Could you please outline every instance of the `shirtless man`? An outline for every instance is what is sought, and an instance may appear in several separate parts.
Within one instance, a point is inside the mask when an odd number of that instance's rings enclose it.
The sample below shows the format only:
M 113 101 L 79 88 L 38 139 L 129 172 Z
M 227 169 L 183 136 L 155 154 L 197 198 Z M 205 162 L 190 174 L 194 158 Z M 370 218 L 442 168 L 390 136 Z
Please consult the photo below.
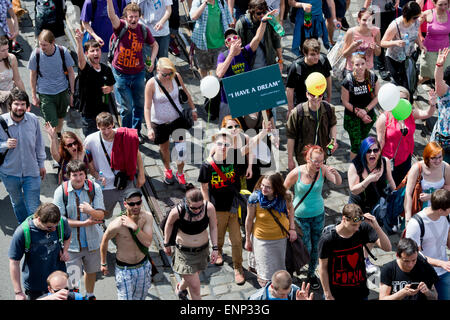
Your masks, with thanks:
M 151 285 L 151 270 L 152 266 L 147 257 L 138 247 L 133 239 L 132 232 L 145 247 L 149 247 L 152 242 L 152 230 L 153 218 L 151 214 L 141 209 L 142 201 L 142 194 L 140 190 L 136 188 L 131 188 L 126 190 L 124 195 L 126 212 L 122 215 L 111 222 L 105 232 L 101 245 L 101 270 L 105 276 L 109 273 L 106 259 L 109 240 L 115 239 L 117 248 L 115 273 L 118 296 L 118 300 L 144 300 Z

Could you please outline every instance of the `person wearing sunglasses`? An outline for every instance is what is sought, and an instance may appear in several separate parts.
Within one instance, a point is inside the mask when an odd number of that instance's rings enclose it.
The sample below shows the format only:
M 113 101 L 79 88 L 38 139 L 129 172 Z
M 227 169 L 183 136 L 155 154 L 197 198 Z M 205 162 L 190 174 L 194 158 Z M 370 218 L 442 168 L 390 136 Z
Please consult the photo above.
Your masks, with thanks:
M 254 36 L 248 44 L 244 46 L 238 32 L 233 28 L 229 28 L 224 32 L 226 50 L 220 53 L 217 60 L 216 76 L 220 79 L 243 73 L 252 70 L 252 62 L 255 56 L 255 54 L 267 29 L 268 20 L 272 18 L 268 15 L 273 15 L 276 11 L 275 9 L 264 14 Z M 219 112 L 219 123 L 221 123 L 224 116 L 231 113 L 230 109 L 228 105 L 225 90 L 221 88 L 221 102 Z
M 334 107 L 326 101 L 323 101 L 323 93 L 318 95 L 313 94 L 307 91 L 307 101 L 298 105 L 290 112 L 287 124 L 286 135 L 288 139 L 287 145 L 288 155 L 288 166 L 289 170 L 293 170 L 296 166 L 294 156 L 299 166 L 306 163 L 303 155 L 304 147 L 310 144 L 320 146 L 324 150 L 329 149 L 332 155 L 338 147 L 337 137 L 337 120 Z M 312 76 L 310 74 L 306 81 Z
M 358 152 L 361 143 L 368 135 L 376 120 L 375 107 L 379 101 L 377 97 L 380 86 L 377 75 L 373 71 L 368 68 L 367 59 L 365 54 L 358 52 L 354 52 L 350 58 L 353 70 L 347 74 L 342 82 L 341 91 L 341 100 L 345 108 L 344 115 L 344 128 L 347 132 L 349 136 L 351 145 L 350 152 L 350 160 L 353 160 Z
M 420 25 L 423 21 L 421 17 L 421 7 L 414 1 L 409 1 L 402 9 L 402 15 L 391 22 L 381 41 L 381 46 L 386 49 L 385 56 L 385 60 L 386 66 L 395 84 L 398 85 L 403 86 L 410 91 L 410 97 L 412 98 L 416 88 L 410 87 L 408 79 L 409 75 L 405 65 L 405 60 L 409 57 L 413 56 L 415 49 L 414 43 L 415 45 L 416 43 L 422 52 L 426 52 L 426 49 L 422 42 L 419 32 Z
M 295 223 L 302 229 L 303 233 L 302 240 L 310 254 L 310 259 L 307 277 L 307 282 L 311 284 L 312 289 L 319 289 L 320 285 L 319 281 L 315 273 L 318 261 L 318 243 L 324 226 L 325 216 L 324 200 L 322 195 L 323 185 L 326 179 L 336 185 L 342 184 L 342 178 L 338 171 L 333 167 L 324 165 L 325 151 L 319 146 L 309 145 L 305 147 L 303 152 L 306 164 L 298 166 L 294 170 L 290 171 L 285 180 L 284 186 L 288 191 L 293 185 L 295 190 L 293 204 L 295 206 L 294 215 Z M 311 186 L 313 184 L 312 189 L 308 192 Z
M 238 213 L 239 201 L 241 186 L 241 178 L 238 174 L 236 167 L 232 160 L 228 158 L 229 149 L 234 147 L 233 142 L 233 138 L 227 129 L 222 129 L 212 137 L 212 141 L 215 145 L 215 151 L 212 157 L 208 157 L 202 164 L 200 168 L 198 180 L 201 184 L 201 188 L 203 199 L 213 203 L 216 210 L 218 230 L 218 256 L 215 262 L 216 265 L 220 266 L 224 264 L 223 251 L 223 247 L 225 240 L 225 235 L 228 230 L 231 244 L 232 260 L 236 284 L 241 285 L 245 284 L 245 279 L 242 264 L 243 260 L 242 255 L 242 239 Z
M 351 163 L 348 170 L 348 181 L 350 192 L 348 203 L 353 203 L 359 205 L 364 212 L 372 212 L 382 198 L 386 199 L 387 195 L 397 187 L 393 179 L 390 161 L 381 155 L 381 148 L 379 143 L 375 137 L 370 136 L 363 140 L 358 153 Z M 367 256 L 366 263 L 367 272 L 373 273 L 376 269 Z
M 102 235 L 102 230 L 99 224 L 104 222 L 105 209 L 102 190 L 98 183 L 87 180 L 87 166 L 82 160 L 70 160 L 67 165 L 67 174 L 69 181 L 63 183 L 55 190 L 53 198 L 53 203 L 58 206 L 61 213 L 68 219 L 69 225 L 72 229 L 72 237 L 69 249 L 69 255 L 70 259 L 67 263 L 67 267 L 75 272 L 71 272 L 70 281 L 75 288 L 79 289 L 80 277 L 84 272 L 84 285 L 86 289 L 86 298 L 90 300 L 95 300 L 94 290 L 96 279 L 96 273 L 100 271 L 100 246 Z
M 384 232 L 378 223 L 375 217 L 369 213 L 364 213 L 360 206 L 351 203 L 344 206 L 342 212 L 342 220 L 336 225 L 327 226 L 320 239 L 319 244 L 319 273 L 320 279 L 323 289 L 325 300 L 334 300 L 361 301 L 366 300 L 369 294 L 369 290 L 367 286 L 367 275 L 364 256 L 364 247 L 368 244 L 373 244 L 377 246 L 382 250 L 387 252 L 391 251 L 392 246 L 388 237 Z
M 58 185 L 65 181 L 69 180 L 66 175 L 67 165 L 71 160 L 80 160 L 86 163 L 86 165 L 89 165 L 89 160 L 88 153 L 84 148 L 81 139 L 74 133 L 70 131 L 65 131 L 61 134 L 61 138 L 59 140 L 55 128 L 51 126 L 50 122 L 46 122 L 44 126 L 44 130 L 46 131 L 51 142 L 50 146 L 50 150 L 52 157 L 58 165 Z
M 101 258 L 101 270 L 105 276 L 109 273 L 107 261 L 108 241 L 115 239 L 115 243 L 117 248 L 116 257 L 115 275 L 118 297 L 119 300 L 145 300 L 151 285 L 152 276 L 152 266 L 148 254 L 144 254 L 138 246 L 149 247 L 153 239 L 153 218 L 152 214 L 142 209 L 142 193 L 140 189 L 134 188 L 129 188 L 124 193 L 124 205 L 126 209 L 123 213 L 109 224 L 103 236 L 100 248 Z
M 212 203 L 204 200 L 201 190 L 195 187 L 191 184 L 188 184 L 186 194 L 184 200 L 170 211 L 164 231 L 164 250 L 166 254 L 172 255 L 172 248 L 168 243 L 172 233 L 174 224 L 177 223 L 178 227 L 175 242 L 173 270 L 181 275 L 183 280 L 177 284 L 176 288 L 178 297 L 182 300 L 187 300 L 188 291 L 192 300 L 201 300 L 201 288 L 199 274 L 208 267 L 208 261 L 213 264 L 215 263 L 218 255 L 217 236 L 217 224 L 216 211 Z M 208 226 L 212 248 L 211 254 L 209 250 Z
M 415 141 L 414 140 L 414 135 L 416 128 L 416 120 L 422 120 L 430 118 L 436 112 L 436 102 L 437 98 L 434 90 L 428 91 L 429 105 L 427 109 L 413 108 L 410 116 L 403 120 L 398 120 L 394 118 L 391 111 L 384 111 L 379 117 L 376 122 L 377 141 L 379 141 L 382 151 L 382 155 L 391 160 L 391 169 L 393 169 L 392 175 L 395 183 L 398 186 L 407 174 L 412 164 L 412 156 L 414 152 Z M 409 93 L 408 89 L 399 86 L 400 94 L 400 98 L 409 100 Z
M 176 179 L 180 186 L 184 187 L 186 183 L 185 177 L 183 172 L 184 166 L 184 157 L 180 157 L 177 162 L 177 171 L 174 177 L 171 167 L 170 138 L 171 134 L 175 143 L 184 141 L 185 131 L 183 128 L 183 120 L 180 114 L 183 110 L 183 106 L 180 102 L 179 94 L 179 90 L 183 89 L 187 96 L 187 102 L 192 110 L 192 120 L 197 121 L 197 112 L 191 96 L 185 85 L 181 76 L 176 70 L 174 63 L 168 58 L 163 57 L 157 60 L 157 75 L 148 81 L 145 88 L 145 100 L 144 115 L 148 130 L 148 138 L 159 146 L 162 160 L 164 167 L 164 177 L 163 181 L 165 184 L 172 185 Z M 168 95 L 162 90 L 165 89 Z M 180 111 L 178 113 L 175 107 Z
M 29 230 L 31 238 L 29 251 L 26 251 L 25 244 L 25 232 L 22 225 L 17 226 L 12 238 L 8 253 L 10 275 L 15 294 L 15 300 L 34 300 L 48 292 L 48 287 L 46 281 L 48 275 L 57 270 L 66 272 L 66 263 L 69 259 L 69 254 L 68 252 L 71 239 L 71 229 L 66 218 L 62 217 L 63 227 L 64 231 L 61 238 L 59 232 L 63 231 L 60 227 L 61 215 L 59 208 L 55 205 L 51 203 L 42 203 L 28 221 L 24 222 L 29 224 Z M 21 275 L 23 279 L 24 292 L 22 289 Z M 25 254 L 25 257 L 22 265 L 20 263 Z

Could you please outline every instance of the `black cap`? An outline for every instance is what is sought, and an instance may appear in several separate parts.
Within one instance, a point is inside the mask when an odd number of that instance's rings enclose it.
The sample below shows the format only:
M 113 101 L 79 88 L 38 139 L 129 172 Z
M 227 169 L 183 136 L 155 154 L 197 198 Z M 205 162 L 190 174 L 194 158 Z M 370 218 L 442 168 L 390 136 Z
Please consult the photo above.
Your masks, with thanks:
M 126 200 L 135 196 L 142 197 L 142 193 L 140 189 L 136 188 L 128 188 L 130 189 L 126 189 L 124 193 L 124 199 Z
M 229 34 L 234 34 L 238 35 L 237 31 L 233 28 L 229 28 L 225 31 L 224 35 L 225 39 Z

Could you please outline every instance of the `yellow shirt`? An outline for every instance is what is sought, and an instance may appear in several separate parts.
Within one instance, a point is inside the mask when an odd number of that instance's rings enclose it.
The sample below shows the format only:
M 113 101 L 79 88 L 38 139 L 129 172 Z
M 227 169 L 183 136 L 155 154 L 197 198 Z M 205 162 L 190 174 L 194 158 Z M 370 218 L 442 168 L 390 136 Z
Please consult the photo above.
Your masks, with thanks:
M 256 218 L 253 227 L 253 235 L 257 238 L 261 240 L 278 240 L 286 237 L 287 235 L 282 231 L 280 227 L 276 222 L 268 210 L 261 208 L 259 204 L 257 204 L 256 209 Z M 272 208 L 272 213 L 277 217 L 281 224 L 289 231 L 289 220 L 286 214 L 280 213 Z

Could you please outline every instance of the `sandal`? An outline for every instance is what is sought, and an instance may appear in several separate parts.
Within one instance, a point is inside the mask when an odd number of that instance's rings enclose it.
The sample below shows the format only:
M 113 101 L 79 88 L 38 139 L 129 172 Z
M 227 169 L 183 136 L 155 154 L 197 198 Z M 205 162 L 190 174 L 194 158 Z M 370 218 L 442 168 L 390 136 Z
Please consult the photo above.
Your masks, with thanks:
M 182 300 L 189 300 L 188 297 L 188 292 L 185 288 L 185 290 L 179 290 L 179 287 L 180 283 L 177 283 L 176 288 L 176 293 L 179 299 Z

